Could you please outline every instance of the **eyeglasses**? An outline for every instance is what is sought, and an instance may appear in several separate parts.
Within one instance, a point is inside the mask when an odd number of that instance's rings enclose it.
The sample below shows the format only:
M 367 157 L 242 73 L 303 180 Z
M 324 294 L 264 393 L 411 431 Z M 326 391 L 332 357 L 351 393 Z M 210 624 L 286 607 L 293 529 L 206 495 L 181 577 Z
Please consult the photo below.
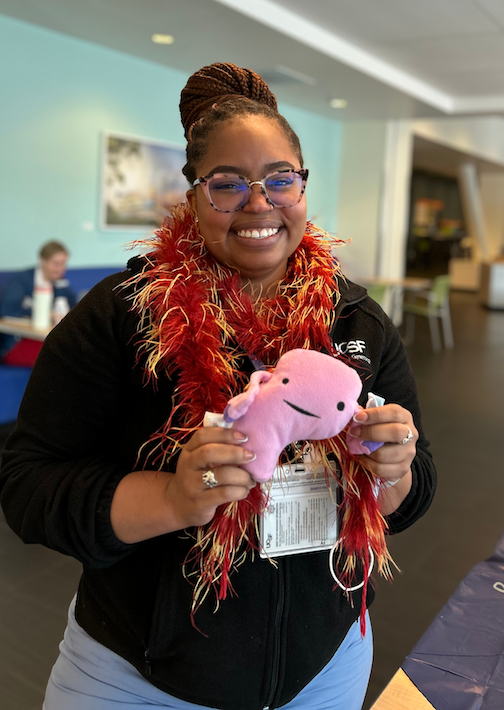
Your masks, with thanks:
M 251 182 L 248 178 L 234 173 L 217 173 L 198 178 L 192 183 L 193 187 L 199 184 L 212 207 L 216 210 L 222 212 L 233 212 L 241 209 L 249 202 L 253 185 L 259 185 L 267 203 L 273 207 L 290 207 L 300 202 L 305 190 L 308 173 L 307 169 L 296 170 L 284 169 L 267 175 L 261 180 Z

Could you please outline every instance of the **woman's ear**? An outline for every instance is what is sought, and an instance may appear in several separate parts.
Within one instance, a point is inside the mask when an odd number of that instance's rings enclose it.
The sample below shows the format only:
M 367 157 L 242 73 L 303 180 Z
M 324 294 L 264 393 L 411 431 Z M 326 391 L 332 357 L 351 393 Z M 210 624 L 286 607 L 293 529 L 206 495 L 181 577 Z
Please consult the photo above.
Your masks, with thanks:
M 196 215 L 197 209 L 197 205 L 196 194 L 194 189 L 191 189 L 186 192 L 186 197 L 187 201 L 191 208 L 194 212 Z

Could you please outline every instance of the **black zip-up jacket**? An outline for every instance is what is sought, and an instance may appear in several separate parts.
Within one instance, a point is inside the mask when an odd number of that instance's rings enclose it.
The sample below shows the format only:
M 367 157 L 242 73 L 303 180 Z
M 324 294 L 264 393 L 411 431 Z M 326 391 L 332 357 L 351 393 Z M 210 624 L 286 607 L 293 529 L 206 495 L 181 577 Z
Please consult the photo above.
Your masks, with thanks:
M 327 551 L 278 558 L 278 568 L 257 556 L 243 564 L 231 577 L 236 594 L 221 603 L 218 612 L 210 596 L 196 614 L 197 631 L 190 622 L 192 589 L 180 569 L 193 542 L 179 531 L 134 545 L 124 544 L 115 537 L 110 522 L 110 503 L 119 480 L 143 462 L 135 463 L 140 445 L 168 419 L 173 383 L 160 377 L 156 390 L 143 384 L 141 365 L 135 365 L 136 317 L 118 286 L 132 273 L 125 272 L 109 277 L 95 287 L 49 335 L 35 366 L 20 411 L 17 427 L 7 443 L 0 475 L 1 502 L 9 525 L 26 543 L 39 543 L 79 559 L 83 565 L 76 610 L 77 622 L 93 637 L 129 661 L 157 687 L 188 702 L 229 710 L 257 710 L 280 707 L 291 700 L 330 660 L 359 614 L 361 598 L 356 592 L 351 605 L 330 577 Z M 413 466 L 413 487 L 398 511 L 387 519 L 391 533 L 406 529 L 428 509 L 435 489 L 435 471 L 422 430 L 414 380 L 399 335 L 389 319 L 361 287 L 342 281 L 337 321 L 332 336 L 339 349 L 356 368 L 363 379 L 362 405 L 369 389 L 410 410 L 420 434 Z M 370 589 L 366 603 L 370 604 L 374 595 Z

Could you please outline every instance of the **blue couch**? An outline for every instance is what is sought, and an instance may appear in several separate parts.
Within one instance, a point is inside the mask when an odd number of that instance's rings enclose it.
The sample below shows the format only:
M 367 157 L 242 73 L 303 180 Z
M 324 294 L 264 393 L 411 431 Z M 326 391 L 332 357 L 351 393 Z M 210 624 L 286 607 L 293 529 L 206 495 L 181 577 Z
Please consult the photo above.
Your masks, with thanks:
M 0 426 L 15 421 L 24 392 L 31 372 L 31 368 L 11 366 L 0 364 Z M 125 267 L 90 267 L 90 268 L 67 269 L 67 277 L 75 294 L 80 298 L 95 285 L 105 277 L 121 270 Z M 3 286 L 9 278 L 13 271 L 0 271 L 0 299 Z

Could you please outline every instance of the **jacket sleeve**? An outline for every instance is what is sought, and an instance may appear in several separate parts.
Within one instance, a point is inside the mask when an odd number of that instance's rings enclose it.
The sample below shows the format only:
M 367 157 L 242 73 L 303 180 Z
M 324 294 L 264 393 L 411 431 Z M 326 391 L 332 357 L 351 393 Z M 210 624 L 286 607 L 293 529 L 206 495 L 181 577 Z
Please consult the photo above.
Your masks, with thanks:
M 4 450 L 0 479 L 0 499 L 8 524 L 26 543 L 39 543 L 76 558 L 88 566 L 108 566 L 129 553 L 133 547 L 117 539 L 111 527 L 109 513 L 112 498 L 119 480 L 131 470 L 121 457 L 119 447 L 123 413 L 127 410 L 127 386 L 132 366 L 127 344 L 134 332 L 127 304 L 113 289 L 121 279 L 110 277 L 93 289 L 48 336 L 36 363 L 20 409 L 17 425 Z
M 21 317 L 26 316 L 31 314 L 31 308 L 23 308 L 23 301 L 26 296 L 32 296 L 33 290 L 33 271 L 27 272 L 19 272 L 13 275 L 5 285 L 2 296 L 0 310 L 0 316 Z
M 437 478 L 435 468 L 429 448 L 429 443 L 426 439 L 423 430 L 415 380 L 400 336 L 396 328 L 386 316 L 384 322 L 384 338 L 380 365 L 372 387 L 374 392 L 384 396 L 387 403 L 398 403 L 410 412 L 419 434 L 417 445 L 417 453 L 412 463 L 412 486 L 410 492 L 396 512 L 387 517 L 390 534 L 397 533 L 407 528 L 425 513 L 431 504 L 435 491 Z

